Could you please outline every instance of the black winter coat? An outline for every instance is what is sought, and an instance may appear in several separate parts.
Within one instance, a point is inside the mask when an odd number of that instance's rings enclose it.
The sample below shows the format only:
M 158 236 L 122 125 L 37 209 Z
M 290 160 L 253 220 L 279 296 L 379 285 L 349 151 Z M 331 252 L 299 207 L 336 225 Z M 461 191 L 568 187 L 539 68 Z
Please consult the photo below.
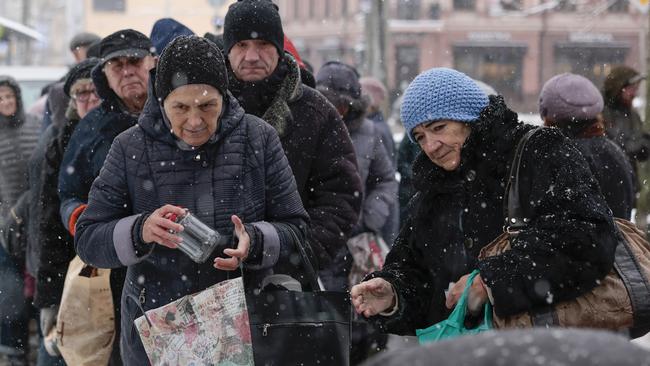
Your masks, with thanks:
M 377 316 L 373 318 L 389 332 L 411 334 L 418 328 L 424 328 L 446 318 L 450 312 L 445 306 L 445 292 L 450 284 L 477 267 L 492 294 L 496 313 L 502 316 L 514 314 L 575 297 L 593 288 L 611 270 L 619 234 L 613 222 L 610 211 L 582 154 L 556 129 L 545 129 L 535 134 L 528 143 L 524 152 L 520 174 L 520 194 L 524 202 L 529 202 L 526 215 L 530 220 L 528 228 L 511 241 L 512 250 L 499 256 L 477 261 L 479 250 L 501 234 L 505 221 L 503 199 L 510 162 L 519 139 L 533 127 L 517 121 L 517 115 L 506 107 L 501 97 L 490 97 L 490 105 L 483 110 L 479 121 L 471 125 L 472 131 L 461 151 L 461 164 L 455 171 L 447 172 L 433 164 L 423 153 L 419 155 L 413 166 L 415 188 L 418 192 L 413 201 L 412 212 L 388 256 L 383 271 L 375 273 L 369 277 L 382 277 L 392 284 L 398 295 L 399 310 L 391 317 Z
M 348 236 L 358 221 L 361 205 L 362 186 L 356 163 L 355 153 L 347 129 L 336 110 L 325 97 L 315 90 L 301 83 L 298 65 L 290 55 L 286 54 L 282 62 L 289 69 L 261 118 L 270 124 L 276 129 L 296 180 L 298 190 L 305 208 L 311 219 L 311 225 L 308 233 L 312 247 L 318 256 L 320 269 L 335 266 L 338 272 L 344 271 L 340 262 L 342 258 L 349 257 L 346 242 Z M 247 113 L 251 113 L 252 108 L 242 104 Z M 231 85 L 238 82 L 232 75 L 233 79 Z M 240 97 L 234 90 L 235 97 Z
M 57 189 L 59 172 L 63 156 L 73 131 L 79 122 L 78 118 L 72 118 L 59 129 L 56 124 L 49 125 L 41 142 L 45 148 L 40 177 L 40 187 L 36 188 L 34 197 L 38 208 L 37 212 L 32 212 L 32 217 L 38 217 L 38 221 L 31 233 L 38 238 L 38 242 L 34 249 L 37 264 L 36 289 L 34 300 L 35 307 L 43 308 L 59 304 L 69 263 L 75 256 L 73 237 L 63 225 L 59 211 L 60 202 Z M 121 290 L 121 284 L 114 290 Z
M 92 183 L 99 173 L 114 138 L 119 134 L 137 123 L 138 117 L 127 112 L 122 102 L 109 85 L 100 63 L 92 71 L 93 82 L 102 101 L 101 105 L 91 111 L 79 122 L 72 135 L 64 154 L 58 181 L 59 196 L 61 203 L 60 211 L 63 224 L 68 229 L 69 219 L 72 213 L 78 206 L 87 202 L 88 196 Z
M 216 139 L 194 150 L 181 150 L 162 118 L 161 108 L 150 89 L 150 96 L 138 124 L 118 136 L 113 143 L 104 165 L 90 192 L 88 206 L 78 221 L 75 239 L 76 250 L 83 261 L 104 268 L 129 267 L 122 297 L 122 326 L 121 349 L 125 365 L 146 365 L 148 361 L 133 320 L 142 315 L 138 306 L 130 297 L 139 298 L 145 311 L 171 302 L 183 296 L 197 292 L 237 274 L 218 270 L 213 267 L 214 256 L 221 255 L 224 247 L 218 248 L 204 264 L 197 264 L 179 250 L 141 243 L 141 227 L 146 215 L 167 203 L 187 208 L 199 219 L 228 238 L 228 246 L 233 246 L 231 215 L 236 214 L 242 219 L 251 238 L 251 255 L 245 264 L 247 278 L 263 274 L 271 266 L 275 272 L 290 272 L 295 266 L 289 260 L 304 237 L 308 218 L 300 200 L 292 173 L 275 130 L 263 121 L 245 113 L 234 98 L 230 97 L 216 133 Z
M 614 217 L 622 218 L 627 220 L 631 220 L 631 212 L 634 207 L 635 199 L 635 176 L 634 171 L 627 157 L 620 147 L 606 137 L 579 138 L 573 141 L 582 153 L 599 185 L 607 203 L 612 211 Z

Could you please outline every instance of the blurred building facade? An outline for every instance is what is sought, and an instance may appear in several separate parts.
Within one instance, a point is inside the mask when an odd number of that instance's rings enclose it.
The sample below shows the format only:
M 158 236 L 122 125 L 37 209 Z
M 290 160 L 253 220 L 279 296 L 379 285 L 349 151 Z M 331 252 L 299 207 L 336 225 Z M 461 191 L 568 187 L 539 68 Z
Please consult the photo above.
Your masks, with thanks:
M 92 32 L 101 36 L 105 36 L 119 29 L 132 28 L 149 35 L 156 20 L 165 17 L 172 17 L 181 22 L 201 36 L 208 31 L 213 32 L 217 31 L 230 1 L 226 0 L 0 0 L 0 65 L 21 65 L 56 66 L 69 65 L 74 61 L 68 47 L 69 42 L 76 33 L 83 31 Z
M 585 75 L 599 85 L 613 64 L 624 63 L 636 68 L 645 67 L 645 34 L 647 27 L 646 17 L 628 0 L 285 0 L 274 0 L 280 9 L 286 34 L 290 37 L 303 57 L 317 69 L 325 61 L 336 59 L 356 65 L 365 75 L 370 73 L 368 54 L 377 54 L 370 51 L 368 37 L 374 37 L 378 32 L 369 32 L 368 24 L 374 29 L 377 23 L 368 22 L 374 7 L 381 3 L 386 21 L 383 63 L 384 78 L 393 97 L 399 94 L 419 72 L 435 66 L 453 67 L 489 84 L 506 97 L 510 104 L 522 111 L 534 111 L 539 90 L 546 80 L 557 73 L 569 71 Z M 6 17 L 32 28 L 45 37 L 39 40 L 4 31 L 0 22 L 0 64 L 63 65 L 72 61 L 67 45 L 72 36 L 79 31 L 88 31 L 104 36 L 122 28 L 134 28 L 148 35 L 155 21 L 163 17 L 173 17 L 201 35 L 207 31 L 219 33 L 228 6 L 234 0 L 15 0 L 0 2 L 0 17 Z M 7 59 L 7 50 L 13 50 L 12 60 Z
M 626 0 L 575 1 L 571 0 L 389 0 L 387 10 L 386 81 L 390 90 L 396 95 L 420 72 L 432 67 L 442 66 L 455 68 L 489 84 L 506 97 L 509 103 L 520 111 L 535 111 L 538 93 L 544 82 L 557 73 L 572 72 L 587 76 L 599 86 L 613 64 L 622 63 L 638 68 L 644 64 L 646 17 Z M 338 59 L 355 64 L 363 70 L 365 47 L 364 18 L 369 12 L 373 0 L 279 0 L 285 31 L 292 39 L 303 57 L 317 67 L 327 60 Z
M 153 25 L 160 18 L 170 17 L 182 23 L 199 35 L 203 35 L 206 32 L 215 32 L 221 22 L 222 16 L 227 9 L 228 0 L 83 0 L 84 4 L 83 20 L 86 30 L 105 36 L 119 29 L 133 28 L 149 36 Z

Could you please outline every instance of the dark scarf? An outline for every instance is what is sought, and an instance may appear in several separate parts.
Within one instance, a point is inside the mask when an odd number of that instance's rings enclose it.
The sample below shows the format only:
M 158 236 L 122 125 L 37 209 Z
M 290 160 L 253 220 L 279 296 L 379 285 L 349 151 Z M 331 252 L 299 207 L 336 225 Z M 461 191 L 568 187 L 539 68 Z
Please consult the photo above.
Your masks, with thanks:
M 235 77 L 230 67 L 228 67 L 229 73 L 229 88 L 231 92 L 237 99 L 246 112 L 261 118 L 271 105 L 278 90 L 289 72 L 289 68 L 284 58 L 279 61 L 279 63 L 274 72 L 267 78 L 260 81 L 250 82 L 241 81 Z

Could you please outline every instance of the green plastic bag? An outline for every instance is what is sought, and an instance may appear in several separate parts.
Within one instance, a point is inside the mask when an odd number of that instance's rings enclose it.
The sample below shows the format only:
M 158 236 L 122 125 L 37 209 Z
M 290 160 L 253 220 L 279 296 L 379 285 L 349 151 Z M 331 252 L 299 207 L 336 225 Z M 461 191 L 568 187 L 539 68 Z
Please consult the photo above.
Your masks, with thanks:
M 466 286 L 451 315 L 445 320 L 424 329 L 416 329 L 416 334 L 420 344 L 428 343 L 446 339 L 459 337 L 464 335 L 475 334 L 492 329 L 492 307 L 489 301 L 486 302 L 484 310 L 484 319 L 482 323 L 475 328 L 469 329 L 465 328 L 464 322 L 467 308 L 467 301 L 469 293 L 469 289 L 475 277 L 480 271 L 474 270 L 468 278 Z

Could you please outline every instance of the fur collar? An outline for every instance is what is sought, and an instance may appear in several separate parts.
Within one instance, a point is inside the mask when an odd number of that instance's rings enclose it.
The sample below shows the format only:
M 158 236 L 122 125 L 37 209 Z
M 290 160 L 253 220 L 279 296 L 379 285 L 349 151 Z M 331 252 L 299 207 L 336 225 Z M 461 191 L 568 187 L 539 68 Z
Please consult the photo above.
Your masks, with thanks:
M 288 104 L 298 100 L 302 95 L 302 86 L 299 67 L 294 58 L 286 52 L 284 60 L 288 66 L 289 70 L 286 77 L 282 82 L 271 104 L 261 118 L 274 127 L 281 139 L 287 132 L 287 127 L 293 119 L 291 111 Z

